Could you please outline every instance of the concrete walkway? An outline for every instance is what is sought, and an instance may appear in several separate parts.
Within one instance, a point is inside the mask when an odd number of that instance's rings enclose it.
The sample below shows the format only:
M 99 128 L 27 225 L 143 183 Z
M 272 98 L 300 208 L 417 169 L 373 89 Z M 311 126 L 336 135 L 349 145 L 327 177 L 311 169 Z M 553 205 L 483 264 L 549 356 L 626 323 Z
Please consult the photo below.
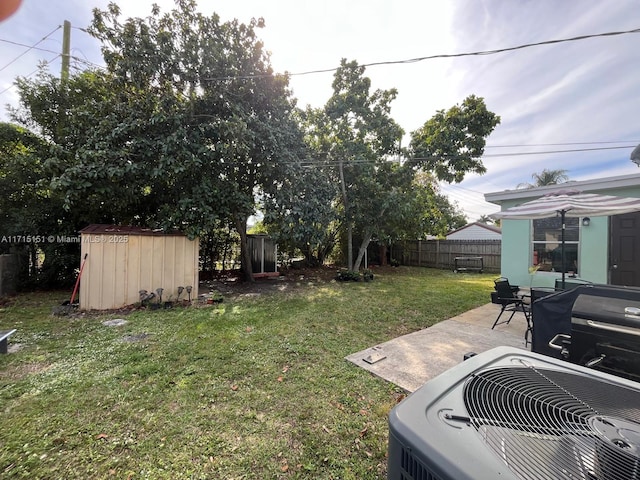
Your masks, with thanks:
M 516 313 L 510 323 L 497 326 L 493 331 L 491 327 L 500 310 L 500 306 L 490 303 L 469 311 L 425 329 L 403 336 L 350 355 L 346 359 L 382 378 L 397 385 L 410 392 L 415 391 L 427 381 L 461 362 L 465 354 L 469 352 L 479 353 L 498 346 L 510 346 L 529 350 L 531 346 L 525 347 L 524 335 L 526 328 L 526 321 L 522 313 Z M 511 312 L 505 312 L 500 320 L 506 319 Z

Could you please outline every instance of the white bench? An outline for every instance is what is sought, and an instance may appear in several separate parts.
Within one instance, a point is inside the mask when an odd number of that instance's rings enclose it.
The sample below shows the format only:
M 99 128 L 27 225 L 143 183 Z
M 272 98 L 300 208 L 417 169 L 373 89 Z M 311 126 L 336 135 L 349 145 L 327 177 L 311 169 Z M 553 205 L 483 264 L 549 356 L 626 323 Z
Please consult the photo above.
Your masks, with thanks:
M 11 330 L 0 330 L 0 354 L 6 354 L 8 351 L 7 338 L 16 332 L 16 328 Z

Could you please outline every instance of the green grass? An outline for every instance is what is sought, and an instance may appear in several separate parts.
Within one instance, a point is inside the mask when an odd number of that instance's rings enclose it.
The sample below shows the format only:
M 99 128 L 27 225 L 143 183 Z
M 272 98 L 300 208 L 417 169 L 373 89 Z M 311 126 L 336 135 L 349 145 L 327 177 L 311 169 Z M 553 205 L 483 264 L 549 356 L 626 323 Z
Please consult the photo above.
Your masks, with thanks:
M 0 478 L 265 479 L 386 479 L 387 415 L 405 392 L 344 360 L 345 356 L 437 322 L 487 302 L 494 275 L 456 274 L 445 271 L 403 267 L 383 271 L 370 283 L 318 283 L 292 291 L 226 299 L 221 305 L 134 312 L 127 316 L 128 325 L 107 328 L 102 321 L 119 316 L 53 317 L 50 309 L 61 302 L 60 295 L 39 293 L 17 296 L 0 310 L 0 329 L 18 328 L 10 342 L 22 345 L 17 352 L 0 356 Z M 138 341 L 128 341 L 133 336 L 145 337 Z

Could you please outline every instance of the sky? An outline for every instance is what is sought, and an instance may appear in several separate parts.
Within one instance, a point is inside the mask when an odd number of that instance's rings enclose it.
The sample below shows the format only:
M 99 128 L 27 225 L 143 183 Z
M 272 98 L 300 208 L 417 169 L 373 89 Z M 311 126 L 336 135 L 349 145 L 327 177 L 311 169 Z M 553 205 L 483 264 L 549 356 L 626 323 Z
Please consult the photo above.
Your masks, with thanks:
M 433 56 L 492 51 L 555 40 L 640 29 L 640 3 L 636 0 L 603 1 L 599 0 L 456 0 L 440 1 L 408 0 L 326 0 L 322 2 L 299 0 L 198 0 L 198 10 L 207 15 L 217 13 L 222 20 L 264 18 L 267 27 L 258 31 L 275 71 L 292 73 L 290 85 L 299 106 L 322 107 L 330 96 L 333 73 L 298 74 L 337 67 L 343 57 L 360 63 L 397 62 L 385 65 L 367 67 L 365 74 L 371 78 L 373 88 L 399 90 L 390 115 L 407 131 L 404 141 L 439 110 L 447 110 L 472 94 L 483 97 L 489 109 L 501 117 L 501 123 L 488 138 L 483 161 L 487 171 L 484 175 L 468 175 L 461 184 L 441 184 L 442 191 L 466 213 L 469 222 L 499 210 L 499 206 L 484 201 L 484 194 L 516 188 L 519 184 L 532 182 L 532 175 L 546 169 L 563 169 L 572 181 L 637 173 L 639 168 L 628 159 L 631 152 L 640 142 L 640 33 L 600 36 L 574 41 L 534 46 L 492 54 L 426 59 L 404 63 L 400 61 Z M 104 65 L 99 42 L 83 31 L 91 22 L 93 8 L 106 9 L 108 0 L 23 0 L 17 13 L 0 23 L 0 121 L 10 121 L 5 105 L 18 105 L 17 91 L 12 85 L 16 77 L 34 75 L 39 62 L 46 61 L 52 73 L 59 74 L 63 21 L 71 21 L 72 71 Z M 163 12 L 174 8 L 173 0 L 118 0 L 124 18 L 149 16 L 153 2 L 159 4 Z

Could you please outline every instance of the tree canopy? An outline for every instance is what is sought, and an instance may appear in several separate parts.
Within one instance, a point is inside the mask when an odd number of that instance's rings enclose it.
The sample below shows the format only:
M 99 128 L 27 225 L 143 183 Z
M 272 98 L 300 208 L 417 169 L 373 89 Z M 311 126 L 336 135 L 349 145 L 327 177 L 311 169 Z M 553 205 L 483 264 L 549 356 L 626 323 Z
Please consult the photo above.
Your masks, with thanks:
M 217 15 L 205 16 L 197 12 L 194 0 L 178 0 L 173 12 L 162 14 L 156 5 L 149 17 L 120 20 L 120 8 L 112 2 L 105 11 L 96 9 L 89 32 L 101 41 L 108 72 L 88 72 L 71 78 L 68 85 L 42 75 L 37 81 L 19 80 L 19 87 L 24 108 L 15 115 L 26 124 L 34 126 L 55 144 L 57 154 L 48 160 L 56 172 L 50 185 L 63 194 L 65 207 L 70 210 L 85 205 L 94 217 L 104 211 L 111 221 L 182 230 L 193 236 L 205 234 L 223 223 L 233 224 L 245 241 L 247 218 L 255 212 L 255 191 L 271 192 L 296 160 L 303 141 L 293 117 L 294 103 L 290 96 L 287 77 L 275 74 L 256 32 L 263 24 L 262 20 L 221 22 Z M 242 263 L 249 272 L 251 261 Z M 63 116 L 63 128 L 58 127 Z
M 206 16 L 197 12 L 195 0 L 176 0 L 176 8 L 164 14 L 154 5 L 148 17 L 122 19 L 119 7 L 111 2 L 105 10 L 96 9 L 88 32 L 101 42 L 106 70 L 88 70 L 59 79 L 43 70 L 35 79 L 19 78 L 20 107 L 10 112 L 14 121 L 29 129 L 0 131 L 7 138 L 21 134 L 23 145 L 4 143 L 12 152 L 2 166 L 14 183 L 26 185 L 10 198 L 28 197 L 54 210 L 48 220 L 73 232 L 89 223 L 115 223 L 181 230 L 190 235 L 209 239 L 211 253 L 216 249 L 212 234 L 234 230 L 239 234 L 245 278 L 251 279 L 251 263 L 247 246 L 247 220 L 260 206 L 265 216 L 265 224 L 286 249 L 300 249 L 311 262 L 322 263 L 337 242 L 347 244 L 346 260 L 350 269 L 358 269 L 371 238 L 385 242 L 410 235 L 443 234 L 463 221 L 463 215 L 438 190 L 437 181 L 459 182 L 467 172 L 484 173 L 481 160 L 486 138 L 499 122 L 499 117 L 486 109 L 483 99 L 472 95 L 447 111 L 441 110 L 411 135 L 410 148 L 400 148 L 404 131 L 390 115 L 397 90 L 373 90 L 363 65 L 343 59 L 333 78 L 333 93 L 322 108 L 297 109 L 289 88 L 287 75 L 275 73 L 257 31 L 265 25 L 261 18 L 244 24 L 236 20 L 222 22 L 217 14 Z M 29 217 L 10 219 L 19 230 Z M 16 165 L 29 162 L 29 173 L 21 173 Z M 356 237 L 360 243 L 354 259 L 352 248 Z
M 437 181 L 461 181 L 467 172 L 484 172 L 480 158 L 484 150 L 485 139 L 499 122 L 499 117 L 486 109 L 483 99 L 472 96 L 447 111 L 440 111 L 413 134 L 410 148 L 403 150 L 400 146 L 404 132 L 391 116 L 391 105 L 397 94 L 396 89 L 371 91 L 371 80 L 365 76 L 365 67 L 343 59 L 334 76 L 333 94 L 323 108 L 307 109 L 302 115 L 307 147 L 307 166 L 313 174 L 298 178 L 298 190 L 303 193 L 289 207 L 280 209 L 289 215 L 288 227 L 304 223 L 289 212 L 301 212 L 317 220 L 307 224 L 306 238 L 327 239 L 339 233 L 345 246 L 344 259 L 349 269 L 358 270 L 369 242 L 374 238 L 384 243 L 409 236 L 422 239 L 427 235 L 442 235 L 466 223 L 465 216 L 438 191 Z M 322 185 L 333 186 L 322 189 L 324 195 L 322 205 L 310 201 L 309 190 L 320 190 Z M 354 238 L 359 242 L 357 255 L 353 255 Z M 270 215 L 267 220 L 272 226 L 277 224 Z M 321 227 L 323 221 L 332 228 Z

